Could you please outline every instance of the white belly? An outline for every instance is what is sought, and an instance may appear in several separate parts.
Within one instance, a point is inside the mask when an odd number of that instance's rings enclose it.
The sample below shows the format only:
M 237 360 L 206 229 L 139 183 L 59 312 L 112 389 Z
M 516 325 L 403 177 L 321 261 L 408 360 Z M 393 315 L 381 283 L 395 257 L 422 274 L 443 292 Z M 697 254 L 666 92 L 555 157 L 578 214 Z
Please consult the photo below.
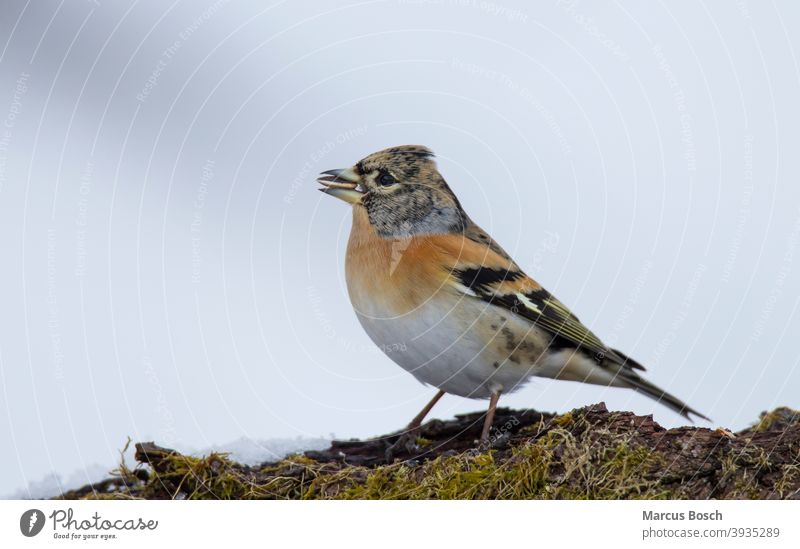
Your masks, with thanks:
M 494 306 L 472 298 L 439 293 L 435 302 L 429 300 L 408 313 L 396 316 L 366 296 L 351 291 L 351 299 L 361 324 L 374 343 L 395 362 L 424 383 L 432 385 L 449 393 L 471 398 L 488 398 L 493 390 L 509 393 L 521 387 L 538 370 L 533 362 L 520 355 L 519 349 L 502 351 L 508 346 L 499 330 L 520 320 Z M 513 362 L 507 358 L 514 352 L 518 353 Z M 493 331 L 493 335 L 487 335 L 487 331 Z
M 434 244 L 424 238 L 391 240 L 379 237 L 370 224 L 365 208 L 353 206 L 353 219 L 345 265 L 347 285 L 352 304 L 363 327 L 374 343 L 395 362 L 421 381 L 453 394 L 473 398 L 488 398 L 494 390 L 509 393 L 519 389 L 532 375 L 607 385 L 615 382 L 613 371 L 599 367 L 592 357 L 569 348 L 548 348 L 553 342 L 553 337 L 520 315 L 465 294 L 456 287 L 446 284 L 446 266 L 462 255 L 463 243 L 451 243 L 445 238 Z

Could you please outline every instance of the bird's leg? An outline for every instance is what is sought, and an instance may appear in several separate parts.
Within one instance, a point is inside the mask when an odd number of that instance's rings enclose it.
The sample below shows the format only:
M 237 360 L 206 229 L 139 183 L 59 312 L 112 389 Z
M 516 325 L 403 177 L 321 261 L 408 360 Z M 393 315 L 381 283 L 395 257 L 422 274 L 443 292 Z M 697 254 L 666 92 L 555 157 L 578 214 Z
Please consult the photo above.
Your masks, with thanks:
M 497 405 L 500 395 L 500 390 L 494 390 L 491 394 L 489 404 L 484 424 L 480 441 L 480 447 L 488 449 L 489 443 L 489 435 L 493 422 Z
M 385 459 L 391 463 L 393 456 L 401 450 L 405 450 L 410 453 L 415 450 L 416 434 L 424 419 L 430 411 L 446 392 L 440 389 L 437 393 L 419 413 L 415 416 L 395 443 L 388 447 L 385 453 Z
M 409 424 L 406 431 L 411 431 L 416 429 L 421 426 L 422 422 L 429 412 L 442 397 L 446 393 L 442 390 L 439 390 L 435 396 L 429 402 L 414 418 Z

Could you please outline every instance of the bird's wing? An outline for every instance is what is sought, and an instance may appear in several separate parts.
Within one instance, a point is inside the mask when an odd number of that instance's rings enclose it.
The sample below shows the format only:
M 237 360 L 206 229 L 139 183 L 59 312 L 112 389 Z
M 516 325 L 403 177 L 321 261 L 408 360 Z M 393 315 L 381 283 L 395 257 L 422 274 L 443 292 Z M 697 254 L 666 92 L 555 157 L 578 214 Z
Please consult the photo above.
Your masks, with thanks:
M 535 281 L 529 277 L 505 254 L 501 254 L 487 247 L 484 239 L 474 240 L 465 237 L 460 244 L 458 259 L 448 270 L 447 285 L 470 298 L 478 298 L 525 318 L 554 336 L 567 341 L 576 347 L 592 354 L 600 364 L 607 359 L 618 364 L 637 369 L 644 370 L 641 365 L 617 351 L 608 347 L 577 318 L 569 309 Z

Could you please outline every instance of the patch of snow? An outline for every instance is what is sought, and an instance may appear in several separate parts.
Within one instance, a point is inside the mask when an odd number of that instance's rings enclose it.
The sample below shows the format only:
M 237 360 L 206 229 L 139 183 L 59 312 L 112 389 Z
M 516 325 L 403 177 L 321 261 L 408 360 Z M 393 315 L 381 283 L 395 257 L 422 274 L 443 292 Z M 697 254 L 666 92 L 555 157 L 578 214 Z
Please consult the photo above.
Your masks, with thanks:
M 331 438 L 284 438 L 256 440 L 243 437 L 225 444 L 215 445 L 198 451 L 179 449 L 183 453 L 196 456 L 206 455 L 212 452 L 228 453 L 231 460 L 248 465 L 255 465 L 281 459 L 289 455 L 309 450 L 324 450 L 330 446 Z M 117 464 L 107 466 L 93 464 L 84 468 L 80 468 L 66 477 L 56 472 L 51 472 L 38 481 L 30 482 L 27 487 L 18 490 L 10 494 L 3 495 L 0 499 L 44 499 L 56 497 L 67 491 L 82 487 L 87 484 L 98 482 L 110 476 L 110 471 L 116 468 Z M 130 466 L 133 462 L 133 444 L 125 457 Z
M 223 452 L 228 453 L 231 460 L 248 465 L 258 465 L 262 463 L 279 460 L 291 454 L 309 450 L 324 450 L 330 446 L 332 440 L 325 438 L 282 438 L 262 440 L 254 440 L 243 437 L 225 444 L 212 446 L 199 452 L 193 451 L 188 453 L 192 455 L 206 455 L 212 452 Z
M 64 492 L 73 489 L 92 483 L 98 482 L 108 477 L 110 470 L 117 466 L 107 467 L 96 463 L 74 471 L 66 477 L 53 471 L 37 481 L 30 482 L 26 488 L 22 488 L 13 493 L 5 495 L 1 499 L 46 499 L 58 496 Z

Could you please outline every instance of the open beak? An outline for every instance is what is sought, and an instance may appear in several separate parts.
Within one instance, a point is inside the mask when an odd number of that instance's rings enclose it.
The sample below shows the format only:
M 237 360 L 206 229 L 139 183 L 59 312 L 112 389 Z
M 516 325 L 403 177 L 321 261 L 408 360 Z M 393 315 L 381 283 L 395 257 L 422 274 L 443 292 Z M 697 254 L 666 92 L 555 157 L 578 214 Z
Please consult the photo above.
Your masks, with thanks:
M 358 187 L 360 182 L 360 176 L 351 168 L 324 171 L 317 179 L 317 182 L 325 187 L 318 190 L 324 193 L 333 196 L 351 204 L 359 204 L 364 194 Z

